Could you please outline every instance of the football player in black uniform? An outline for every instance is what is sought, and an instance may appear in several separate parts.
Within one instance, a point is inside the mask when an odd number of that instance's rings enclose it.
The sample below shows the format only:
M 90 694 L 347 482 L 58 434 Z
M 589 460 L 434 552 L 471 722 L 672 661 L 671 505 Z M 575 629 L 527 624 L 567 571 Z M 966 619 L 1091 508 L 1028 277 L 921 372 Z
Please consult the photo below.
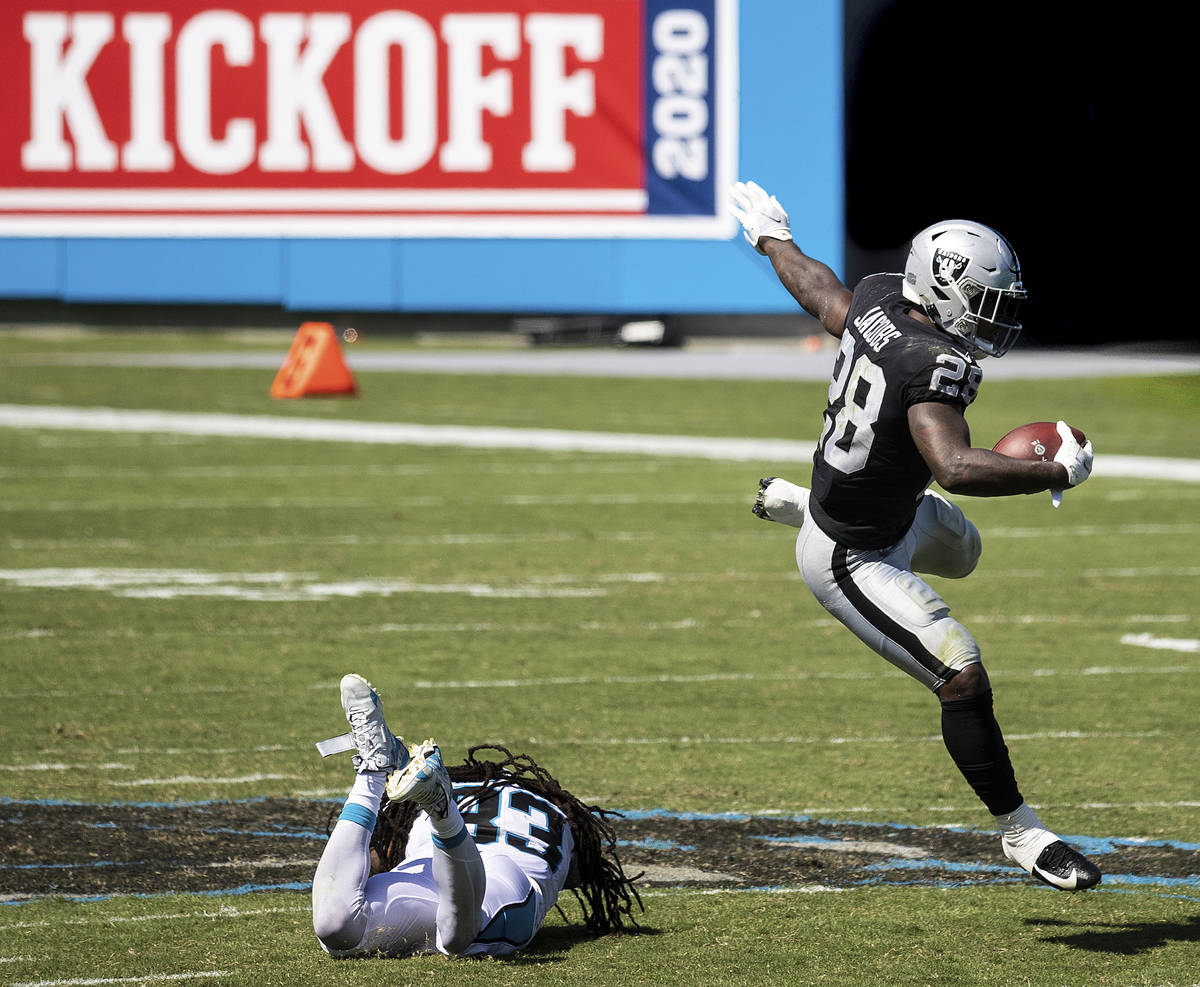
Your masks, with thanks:
M 1051 491 L 1056 507 L 1062 491 L 1088 479 L 1093 457 L 1090 441 L 1080 446 L 1064 422 L 1057 423 L 1063 444 L 1052 462 L 1018 460 L 972 445 L 964 414 L 981 384 L 980 356 L 1003 356 L 1020 333 L 1017 310 L 1025 294 L 1016 253 L 1002 235 L 978 223 L 956 220 L 933 225 L 914 236 L 904 274 L 878 274 L 864 278 L 851 292 L 826 265 L 804 254 L 792 241 L 788 216 L 777 200 L 751 181 L 731 188 L 731 208 L 757 252 L 767 255 L 784 287 L 840 342 L 809 490 L 778 478 L 763 479 L 753 511 L 760 517 L 800 527 L 796 553 L 801 575 L 820 603 L 874 651 L 931 689 L 940 698 L 942 735 L 953 761 L 998 822 L 1005 856 L 1036 878 L 1060 890 L 1084 890 L 1101 881 L 1099 868 L 1048 830 L 1021 795 L 993 708 L 991 687 L 974 637 L 950 615 L 949 606 L 916 572 L 959 579 L 974 570 L 981 549 L 978 531 L 957 506 L 927 488 L 933 479 L 951 494 L 994 496 Z

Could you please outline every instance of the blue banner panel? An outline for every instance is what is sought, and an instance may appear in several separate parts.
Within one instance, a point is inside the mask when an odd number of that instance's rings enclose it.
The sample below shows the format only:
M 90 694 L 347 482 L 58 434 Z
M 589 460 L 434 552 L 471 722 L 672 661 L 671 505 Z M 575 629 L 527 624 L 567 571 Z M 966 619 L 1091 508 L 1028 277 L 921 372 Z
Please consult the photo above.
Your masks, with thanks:
M 665 0 L 645 0 L 645 34 L 650 50 L 644 61 L 644 90 L 647 103 L 644 138 L 648 211 L 654 214 L 694 215 L 703 213 L 715 199 L 716 132 L 718 123 L 732 128 L 732 121 L 719 118 L 716 78 L 718 24 L 715 19 L 715 4 L 709 0 L 680 4 Z
M 272 304 L 283 294 L 282 242 L 275 240 L 233 240 L 69 239 L 63 245 L 63 276 L 59 296 L 67 302 L 148 302 Z

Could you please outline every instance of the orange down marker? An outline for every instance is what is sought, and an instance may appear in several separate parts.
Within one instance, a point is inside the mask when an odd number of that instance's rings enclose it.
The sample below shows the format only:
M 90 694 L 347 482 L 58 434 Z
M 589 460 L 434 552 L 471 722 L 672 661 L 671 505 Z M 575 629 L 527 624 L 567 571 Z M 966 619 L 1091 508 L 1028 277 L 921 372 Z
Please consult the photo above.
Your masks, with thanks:
M 270 390 L 271 396 L 277 398 L 295 398 L 311 395 L 355 395 L 357 391 L 354 377 L 344 361 L 332 324 L 308 322 L 301 325 L 285 359 L 276 376 Z

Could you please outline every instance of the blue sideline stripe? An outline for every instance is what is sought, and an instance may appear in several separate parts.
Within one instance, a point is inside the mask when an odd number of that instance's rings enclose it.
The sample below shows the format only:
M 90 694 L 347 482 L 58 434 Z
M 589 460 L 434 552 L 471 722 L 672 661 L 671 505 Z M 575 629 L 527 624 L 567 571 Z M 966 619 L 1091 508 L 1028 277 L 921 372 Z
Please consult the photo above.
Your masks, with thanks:
M 880 860 L 863 868 L 875 874 L 852 886 L 899 886 L 952 887 L 1025 882 L 1027 877 L 1021 869 L 977 862 L 951 862 L 928 858 L 914 860 L 901 858 Z M 774 821 L 817 822 L 828 826 L 884 828 L 897 832 L 928 828 L 913 824 L 836 819 L 815 819 L 810 815 L 786 814 L 758 816 L 735 812 L 681 812 L 661 809 L 624 810 L 618 814 L 625 819 L 664 819 L 727 822 L 767 819 Z M 1200 876 L 1174 877 L 1107 873 L 1104 884 L 1091 893 L 1144 894 L 1190 901 L 1200 900 L 1183 892 L 1200 886 Z M 267 801 L 266 795 L 232 799 L 210 799 L 180 802 L 92 802 L 63 799 L 20 799 L 0 796 L 0 806 L 63 806 L 97 808 L 156 808 L 176 810 L 193 807 L 252 804 Z M 1200 843 L 1181 840 L 1063 835 L 1063 839 L 1090 854 L 1114 853 L 1125 847 L 1163 847 L 1188 851 L 1200 849 Z M 64 898 L 73 902 L 101 901 L 116 898 L 151 898 L 182 894 L 214 896 L 247 894 L 262 891 L 309 890 L 312 882 L 289 882 L 276 885 L 249 884 L 234 888 L 194 892 L 182 891 L 107 894 Z M 990 879 L 985 881 L 909 880 L 888 879 L 884 874 L 933 867 L 940 869 L 948 876 L 957 873 L 987 874 Z M 282 830 L 256 831 L 211 827 L 202 832 L 307 839 L 326 839 L 327 833 Z M 342 817 L 370 829 L 374 826 L 376 815 L 360 806 L 343 805 Z M 758 837 L 770 843 L 826 843 L 826 838 L 798 835 L 791 837 Z M 63 897 L 51 894 L 0 902 L 10 906 Z M 5 869 L 54 869 L 62 864 L 5 865 Z M 138 866 L 145 862 L 98 861 L 87 866 Z M 450 849 L 468 835 L 466 828 L 457 836 L 438 843 Z M 148 830 L 173 829 L 181 827 L 138 824 L 129 828 Z M 981 833 L 976 827 L 946 826 L 950 832 Z M 622 841 L 623 845 L 651 847 L 656 841 Z M 99 828 L 122 829 L 112 821 L 87 824 Z M 720 889 L 723 893 L 771 888 Z M 336 803 L 336 799 L 320 798 L 303 801 Z M 692 848 L 678 843 L 673 848 L 685 851 Z M 9 822 L 21 823 L 20 817 Z
M 246 830 L 223 827 L 206 828 L 202 832 L 206 835 L 225 835 L 296 839 L 315 840 L 324 840 L 328 839 L 328 834 L 320 831 L 295 831 L 291 832 L 280 830 Z M 166 829 L 178 831 L 183 831 L 185 827 L 157 827 L 141 826 L 140 829 Z
M 686 821 L 743 822 L 753 820 L 796 822 L 817 822 L 822 825 L 834 827 L 882 828 L 901 832 L 907 830 L 919 830 L 931 828 L 923 825 L 882 821 L 877 822 L 817 817 L 810 815 L 785 813 L 757 815 L 732 812 L 714 812 L 677 811 L 662 809 L 620 810 L 619 817 L 630 820 L 672 819 Z M 1188 851 L 1200 849 L 1200 842 L 1169 839 L 1162 840 L 1122 837 L 1096 837 L 1074 834 L 1059 834 L 1059 838 L 1079 848 L 1085 855 L 1117 852 L 1121 848 L 1161 847 Z M 968 826 L 946 826 L 941 828 L 949 832 L 974 834 L 996 832 Z
M 877 827 L 899 831 L 928 828 L 914 824 L 821 818 L 802 814 L 755 815 L 735 812 L 685 812 L 662 809 L 619 810 L 620 817 L 631 820 L 672 819 L 687 821 L 712 821 L 741 822 L 758 819 L 799 822 L 818 822 L 824 825 L 850 827 Z M 125 802 L 121 801 L 98 802 L 48 798 L 22 799 L 0 796 L 0 806 L 30 806 L 104 808 L 159 808 L 176 810 L 202 806 L 245 805 L 267 801 L 267 796 L 226 799 L 208 799 L 168 802 L 146 801 Z M 1061 839 L 1079 848 L 1086 854 L 1099 854 L 1115 852 L 1121 847 L 1162 847 L 1184 850 L 1200 850 L 1200 842 L 1170 839 L 1160 840 L 1119 837 L 1096 837 L 1074 834 L 1059 834 Z M 944 828 L 951 832 L 976 833 L 985 831 L 974 827 L 952 826 Z M 334 798 L 316 798 L 297 801 L 332 803 L 340 800 Z M 302 834 L 325 838 L 325 833 Z M 281 832 L 262 835 L 289 835 Z
M 0 864 L 0 870 L 51 870 L 55 869 L 70 870 L 111 867 L 131 867 L 146 866 L 149 862 L 144 860 L 118 861 L 103 860 L 99 861 L 64 863 Z
M 631 847 L 649 849 L 686 851 L 692 851 L 696 849 L 695 845 L 684 844 L 671 840 L 647 838 L 636 840 L 617 840 L 617 847 Z
M 355 803 L 346 803 L 343 808 L 339 817 L 339 821 L 346 821 L 357 824 L 372 833 L 376 822 L 377 814 L 363 806 Z
M 276 884 L 245 884 L 232 888 L 192 891 L 135 892 L 91 895 L 85 896 L 67 896 L 51 894 L 35 895 L 15 900 L 0 900 L 0 906 L 19 906 L 47 901 L 58 900 L 76 903 L 90 903 L 120 899 L 149 899 L 180 896 L 207 897 L 235 896 L 263 892 L 308 891 L 312 889 L 312 881 L 305 882 L 288 882 Z
M 861 869 L 865 871 L 927 870 L 934 869 L 947 872 L 965 872 L 1021 875 L 1025 872 L 1015 867 L 976 862 L 961 862 L 930 858 L 891 858 L 866 865 Z

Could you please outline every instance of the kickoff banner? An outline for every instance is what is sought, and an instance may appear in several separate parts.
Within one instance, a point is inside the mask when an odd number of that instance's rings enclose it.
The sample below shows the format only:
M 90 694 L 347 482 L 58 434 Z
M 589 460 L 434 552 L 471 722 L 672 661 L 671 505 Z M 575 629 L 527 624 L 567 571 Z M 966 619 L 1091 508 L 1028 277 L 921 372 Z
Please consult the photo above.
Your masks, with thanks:
M 68 3 L 5 3 L 0 20 L 0 236 L 141 236 L 558 237 L 727 238 L 734 231 L 720 198 L 735 176 L 737 141 L 737 0 L 460 0 L 347 0 L 295 10 L 276 0 L 157 0 Z

